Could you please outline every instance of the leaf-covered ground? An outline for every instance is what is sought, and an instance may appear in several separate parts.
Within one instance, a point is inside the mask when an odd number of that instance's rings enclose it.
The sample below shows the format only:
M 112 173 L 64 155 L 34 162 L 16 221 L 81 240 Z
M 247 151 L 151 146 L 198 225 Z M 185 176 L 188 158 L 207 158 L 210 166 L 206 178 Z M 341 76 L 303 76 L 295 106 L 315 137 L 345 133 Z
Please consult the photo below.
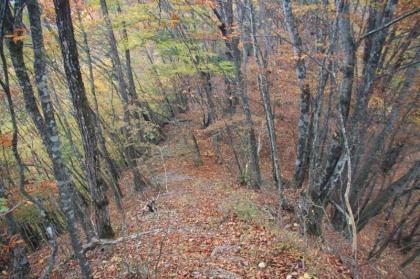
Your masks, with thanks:
M 299 232 L 299 227 L 291 214 L 278 210 L 277 198 L 274 190 L 266 189 L 259 191 L 252 190 L 238 184 L 236 174 L 224 165 L 215 164 L 213 155 L 202 155 L 204 161 L 201 166 L 195 166 L 189 153 L 185 149 L 185 142 L 181 132 L 183 128 L 178 124 L 167 129 L 167 140 L 160 144 L 147 161 L 147 168 L 143 169 L 151 178 L 153 186 L 141 195 L 132 193 L 131 177 L 128 173 L 121 182 L 124 193 L 125 214 L 120 213 L 112 203 L 111 207 L 113 226 L 119 239 L 115 244 L 101 246 L 87 253 L 95 278 L 289 278 L 350 278 L 350 270 L 337 255 L 333 255 L 320 240 L 302 236 Z M 69 259 L 71 249 L 66 238 L 61 236 L 59 254 L 52 278 L 79 278 L 78 266 L 74 259 Z M 45 246 L 42 250 L 31 255 L 30 258 L 36 272 L 40 272 L 48 261 L 49 247 Z M 153 213 L 145 210 L 147 203 L 154 199 L 158 210 Z M 206 148 L 205 143 L 199 140 L 200 147 Z

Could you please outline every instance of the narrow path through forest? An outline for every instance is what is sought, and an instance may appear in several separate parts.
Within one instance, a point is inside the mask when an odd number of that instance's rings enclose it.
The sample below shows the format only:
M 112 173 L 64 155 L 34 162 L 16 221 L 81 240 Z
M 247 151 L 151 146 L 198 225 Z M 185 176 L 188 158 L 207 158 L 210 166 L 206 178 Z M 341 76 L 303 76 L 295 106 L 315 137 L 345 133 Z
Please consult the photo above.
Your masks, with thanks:
M 148 159 L 147 164 L 152 184 L 159 185 L 159 189 L 152 187 L 141 195 L 132 193 L 131 177 L 127 175 L 121 183 L 124 192 L 125 222 L 115 206 L 111 206 L 113 224 L 118 235 L 126 240 L 110 245 L 104 245 L 87 253 L 95 278 L 317 278 L 325 278 L 326 273 L 335 278 L 349 278 L 348 271 L 335 256 L 317 252 L 308 248 L 303 237 L 297 233 L 298 229 L 290 217 L 275 218 L 276 196 L 267 190 L 258 192 L 239 185 L 234 174 L 228 172 L 224 166 L 215 164 L 213 158 L 205 158 L 202 166 L 195 166 L 186 153 L 182 137 L 177 127 L 172 127 L 167 131 L 168 139 L 155 149 L 156 153 Z M 64 261 L 71 252 L 67 245 L 61 245 L 59 261 L 63 262 L 53 271 L 52 278 L 79 278 L 77 264 L 74 260 Z M 31 256 L 32 261 L 41 258 L 45 263 L 48 259 L 48 249 L 44 248 L 41 252 Z M 155 200 L 156 212 L 147 211 L 147 204 Z M 137 233 L 140 237 L 132 237 Z

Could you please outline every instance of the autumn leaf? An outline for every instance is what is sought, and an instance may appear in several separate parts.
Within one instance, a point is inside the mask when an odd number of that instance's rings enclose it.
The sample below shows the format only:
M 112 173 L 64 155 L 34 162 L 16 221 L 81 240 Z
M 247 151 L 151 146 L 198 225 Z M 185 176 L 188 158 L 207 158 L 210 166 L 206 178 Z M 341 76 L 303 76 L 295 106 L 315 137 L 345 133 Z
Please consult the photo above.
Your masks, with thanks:
M 3 135 L 0 134 L 0 145 L 5 148 L 12 146 L 12 138 L 10 134 L 11 133 L 7 133 Z
M 180 19 L 175 13 L 171 12 L 170 17 L 171 15 L 171 20 L 172 20 L 176 21 Z
M 170 15 L 171 20 L 170 21 L 170 27 L 173 28 L 176 26 L 180 19 L 175 13 L 171 12 Z

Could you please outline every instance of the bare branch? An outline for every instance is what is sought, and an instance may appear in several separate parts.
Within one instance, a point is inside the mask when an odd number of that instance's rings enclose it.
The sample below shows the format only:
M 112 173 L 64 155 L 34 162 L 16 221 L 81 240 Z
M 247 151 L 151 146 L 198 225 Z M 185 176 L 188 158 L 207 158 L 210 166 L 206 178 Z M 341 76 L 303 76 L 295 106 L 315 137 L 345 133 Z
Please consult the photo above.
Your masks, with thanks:
M 418 8 L 402 15 L 391 21 L 379 28 L 373 30 L 367 33 L 360 37 L 357 43 L 357 45 L 359 45 L 363 39 L 364 39 L 382 30 L 387 28 L 392 25 L 406 18 L 419 12 L 420 12 L 420 8 Z

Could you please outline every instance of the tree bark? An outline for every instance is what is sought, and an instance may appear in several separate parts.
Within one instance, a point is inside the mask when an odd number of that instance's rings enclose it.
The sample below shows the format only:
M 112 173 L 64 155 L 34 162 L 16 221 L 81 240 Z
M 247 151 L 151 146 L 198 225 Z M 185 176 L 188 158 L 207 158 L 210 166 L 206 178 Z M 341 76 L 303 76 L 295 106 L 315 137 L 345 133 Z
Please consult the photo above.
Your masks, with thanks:
M 98 138 L 98 141 L 102 156 L 103 156 L 107 170 L 108 170 L 109 176 L 117 205 L 119 209 L 122 209 L 121 196 L 122 198 L 122 192 L 118 184 L 119 175 L 108 151 L 106 144 L 101 125 L 99 111 L 99 106 L 97 101 L 95 84 L 94 83 L 94 77 L 92 60 L 89 46 L 87 37 L 81 17 L 79 9 L 77 11 L 78 19 L 80 26 L 82 32 L 83 38 L 84 49 L 86 53 L 89 71 L 90 85 L 90 89 L 93 97 L 94 105 L 95 125 Z
M 262 186 L 261 176 L 257 146 L 257 144 L 253 122 L 248 100 L 248 96 L 245 78 L 243 75 L 241 67 L 241 52 L 239 48 L 240 39 L 237 35 L 233 37 L 231 43 L 231 51 L 233 58 L 234 63 L 235 85 L 235 94 L 239 99 L 241 103 L 243 112 L 245 116 L 247 129 L 247 135 L 248 141 L 251 170 L 251 180 L 250 182 L 251 186 L 258 189 Z
M 233 47 L 235 65 L 236 85 L 236 95 L 239 97 L 246 120 L 249 151 L 251 168 L 251 185 L 255 188 L 260 188 L 262 185 L 258 154 L 257 147 L 255 132 L 253 124 L 252 115 L 250 110 L 249 105 L 245 83 L 240 66 L 241 62 L 241 58 L 240 51 L 238 47 L 239 42 L 239 38 L 234 38 L 232 43 Z
M 134 76 L 132 67 L 131 62 L 131 55 L 129 46 L 128 35 L 125 22 L 123 20 L 122 25 L 123 27 L 122 32 L 122 36 L 124 41 L 125 49 L 126 74 L 128 79 L 128 91 L 131 98 L 131 102 L 137 105 L 141 111 L 142 118 L 146 121 L 148 122 L 151 120 L 149 116 L 145 111 L 143 106 L 138 97 L 134 81 Z M 117 11 L 121 14 L 122 10 L 119 1 L 117 1 Z M 138 115 L 134 118 L 139 119 Z
M 234 19 L 233 6 L 233 0 L 219 0 L 219 10 L 213 8 L 214 13 L 220 22 L 221 23 L 217 25 L 224 39 L 224 41 L 228 50 L 226 54 L 228 60 L 234 64 L 233 53 L 233 47 L 231 42 L 229 38 L 232 36 Z M 228 104 L 227 111 L 229 115 L 233 115 L 235 113 L 238 102 L 238 96 L 232 92 L 231 84 L 234 85 L 234 81 L 229 78 L 225 78 L 225 82 L 227 90 Z
M 95 220 L 97 232 L 100 238 L 112 238 L 114 235 L 110 221 L 108 201 L 105 191 L 103 178 L 101 177 L 100 170 L 94 120 L 88 102 L 79 65 L 78 54 L 71 17 L 70 5 L 68 0 L 55 0 L 54 4 L 56 12 L 58 30 L 65 71 L 69 89 L 71 94 L 77 122 L 82 136 L 82 141 L 85 153 L 85 159 L 91 193 L 95 207 Z
M 82 273 L 83 278 L 87 279 L 91 277 L 90 266 L 82 250 L 82 245 L 78 231 L 73 208 L 71 204 L 71 200 L 72 196 L 71 192 L 72 182 L 66 170 L 61 150 L 61 145 L 57 134 L 47 134 L 47 129 L 43 118 L 38 109 L 37 104 L 23 58 L 23 45 L 21 41 L 15 42 L 9 39 L 7 42 L 13 65 L 20 85 L 24 95 L 25 104 L 30 116 L 35 124 L 53 163 L 54 176 L 58 187 L 63 210 L 67 223 L 67 229 L 69 232 L 74 252 Z M 9 33 L 13 33 L 13 28 L 12 23 L 15 22 L 9 7 L 6 10 L 6 29 Z M 55 130 L 53 128 L 50 132 Z
M 310 155 L 310 147 L 309 140 L 311 120 L 310 111 L 310 92 L 309 85 L 306 81 L 306 68 L 305 61 L 302 57 L 303 53 L 302 51 L 303 47 L 302 42 L 295 20 L 292 9 L 291 0 L 283 0 L 283 9 L 285 20 L 291 40 L 293 44 L 294 52 L 298 57 L 296 61 L 296 73 L 298 80 L 300 91 L 300 116 L 298 124 L 298 141 L 294 175 L 294 186 L 300 188 L 308 171 L 308 166 L 309 162 L 308 159 Z
M 272 166 L 272 173 L 276 188 L 279 190 L 281 203 L 283 203 L 284 198 L 283 193 L 282 179 L 281 177 L 279 157 L 277 149 L 277 139 L 275 126 L 271 104 L 269 90 L 269 86 L 267 78 L 267 63 L 266 58 L 261 52 L 260 47 L 257 42 L 256 36 L 256 32 L 255 11 L 251 1 L 249 3 L 250 7 L 251 29 L 251 34 L 254 57 L 256 61 L 258 69 L 258 75 L 257 80 L 261 97 L 263 102 L 267 128 L 268 129 L 270 145 L 271 156 Z

